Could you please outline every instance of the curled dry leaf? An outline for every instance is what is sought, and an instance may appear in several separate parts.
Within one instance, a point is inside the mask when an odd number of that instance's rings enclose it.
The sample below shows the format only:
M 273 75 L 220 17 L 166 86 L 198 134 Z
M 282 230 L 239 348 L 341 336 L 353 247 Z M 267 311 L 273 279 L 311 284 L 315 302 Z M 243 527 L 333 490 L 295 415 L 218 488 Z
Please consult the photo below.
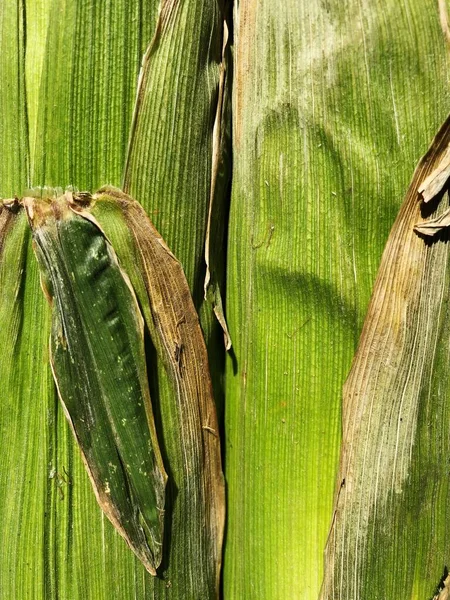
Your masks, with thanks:
M 6 238 L 8 230 L 10 228 L 14 218 L 14 212 L 15 201 L 10 201 L 6 201 L 0 202 L 0 254 L 2 253 L 4 242 Z
M 431 219 L 415 225 L 414 230 L 418 233 L 428 236 L 433 236 L 449 226 L 450 226 L 450 209 L 448 209 L 443 213 L 434 219 Z
M 442 583 L 442 589 L 440 589 L 438 593 L 434 596 L 433 600 L 449 600 L 450 596 L 450 575 L 447 575 L 447 576 Z
M 428 203 L 444 191 L 450 176 L 450 144 L 443 152 L 441 157 L 437 165 L 418 188 L 418 192 L 424 203 Z M 448 209 L 435 218 L 429 219 L 414 226 L 416 232 L 426 236 L 433 236 L 450 225 L 450 209 Z
M 450 144 L 443 152 L 441 157 L 437 165 L 429 175 L 424 180 L 420 185 L 418 191 L 424 202 L 426 203 L 432 200 L 435 196 L 441 192 L 450 177 Z

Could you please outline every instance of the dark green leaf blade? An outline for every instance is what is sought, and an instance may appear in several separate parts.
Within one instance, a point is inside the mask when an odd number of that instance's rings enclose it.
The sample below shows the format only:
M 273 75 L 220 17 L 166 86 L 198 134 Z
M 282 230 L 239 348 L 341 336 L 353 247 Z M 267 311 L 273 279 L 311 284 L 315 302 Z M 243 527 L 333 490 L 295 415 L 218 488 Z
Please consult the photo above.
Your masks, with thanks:
M 25 203 L 33 229 L 33 236 L 46 292 L 53 300 L 53 317 L 51 346 L 53 371 L 63 405 L 79 445 L 99 503 L 105 513 L 152 575 L 160 563 L 163 529 L 165 476 L 155 431 L 146 376 L 142 321 L 134 294 L 118 264 L 114 251 L 99 228 L 94 223 L 73 213 L 69 206 L 69 194 L 51 202 L 26 199 Z
M 164 367 L 152 371 L 152 383 L 157 386 L 160 413 L 161 443 L 169 472 L 167 512 L 170 534 L 163 550 L 163 579 L 155 579 L 155 598 L 165 597 L 169 588 L 174 598 L 218 598 L 225 511 L 224 481 L 222 472 L 217 418 L 205 344 L 187 281 L 180 264 L 137 202 L 119 190 L 105 188 L 94 195 L 95 203 L 91 211 L 112 242 L 122 264 L 129 275 L 140 302 L 158 359 Z

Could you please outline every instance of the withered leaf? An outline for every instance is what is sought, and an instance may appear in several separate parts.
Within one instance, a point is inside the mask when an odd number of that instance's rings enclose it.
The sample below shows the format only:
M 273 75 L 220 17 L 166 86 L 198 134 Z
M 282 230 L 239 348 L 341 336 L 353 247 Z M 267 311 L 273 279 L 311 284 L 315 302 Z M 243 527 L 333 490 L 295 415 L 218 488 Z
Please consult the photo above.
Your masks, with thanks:
M 450 119 L 448 119 L 419 163 L 386 245 L 357 351 L 343 393 L 343 439 L 332 523 L 326 550 L 325 573 L 321 596 L 322 600 L 353 598 L 413 598 L 416 583 L 430 582 L 429 598 L 442 572 L 442 565 L 449 563 L 447 502 L 450 490 L 448 472 L 450 406 L 448 400 L 450 391 L 449 352 L 450 253 L 445 239 L 428 243 L 414 232 L 414 224 L 420 220 L 421 205 L 416 201 L 421 183 L 442 166 L 450 144 Z M 417 562 L 417 550 L 420 544 L 422 556 L 428 556 L 429 560 Z

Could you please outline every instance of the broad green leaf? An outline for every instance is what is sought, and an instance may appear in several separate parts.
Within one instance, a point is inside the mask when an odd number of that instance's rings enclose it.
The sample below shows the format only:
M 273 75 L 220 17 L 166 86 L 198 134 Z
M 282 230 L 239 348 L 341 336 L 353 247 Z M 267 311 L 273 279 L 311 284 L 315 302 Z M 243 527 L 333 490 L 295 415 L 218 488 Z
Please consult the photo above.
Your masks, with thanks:
M 323 575 L 323 554 L 331 521 L 335 478 L 339 459 L 341 389 L 356 345 L 380 256 L 411 172 L 449 108 L 448 49 L 440 21 L 438 4 L 431 0 L 375 1 L 240 0 L 236 7 L 233 139 L 233 186 L 228 243 L 227 314 L 235 356 L 228 361 L 225 428 L 228 495 L 228 521 L 224 571 L 225 598 L 317 599 Z M 372 590 L 359 598 L 377 598 Z M 378 598 L 400 597 L 380 593 Z
M 152 396 L 157 397 L 159 410 L 158 433 L 161 437 L 165 465 L 169 468 L 168 499 L 166 506 L 166 525 L 168 533 L 163 543 L 163 560 L 160 572 L 175 598 L 216 598 L 218 593 L 224 526 L 225 501 L 217 418 L 205 344 L 187 282 L 180 264 L 157 232 L 140 205 L 127 195 L 112 188 L 105 188 L 93 196 L 94 204 L 92 212 L 113 244 L 124 268 L 129 275 L 137 294 L 158 357 L 164 367 L 157 380 L 151 378 Z M 155 596 L 160 597 L 163 586 L 155 579 Z
M 448 204 L 448 196 L 424 210 L 417 191 L 450 147 L 450 122 L 449 118 L 418 166 L 385 248 L 357 353 L 344 389 L 343 408 L 343 443 L 334 518 L 327 553 L 323 598 L 430 598 L 448 575 L 447 567 L 450 563 L 448 506 L 450 497 L 449 467 L 450 412 L 449 403 L 450 381 L 448 365 L 450 320 L 449 309 L 449 269 L 448 232 L 433 242 L 415 231 L 414 226 L 435 211 L 442 212 Z
M 23 200 L 31 225 L 44 288 L 52 306 L 51 363 L 60 398 L 79 447 L 100 506 L 151 574 L 155 575 L 161 561 L 163 535 L 165 474 L 157 440 L 148 387 L 144 347 L 143 324 L 136 298 L 126 276 L 122 273 L 113 249 L 98 226 L 89 220 L 75 214 L 71 208 L 73 194 L 69 193 L 54 200 L 27 198 Z
M 151 578 L 98 508 L 86 473 L 54 390 L 49 364 L 50 311 L 40 289 L 38 269 L 26 230 L 20 233 L 16 225 L 10 237 L 12 245 L 1 267 L 7 275 L 7 282 L 1 282 L 1 310 L 18 315 L 14 323 L 16 339 L 12 353 L 12 337 L 2 337 L 0 341 L 1 364 L 2 408 L 0 412 L 2 447 L 7 447 L 2 472 L 4 476 L 0 490 L 0 514 L 5 543 L 0 569 L 2 594 L 9 598 L 110 599 L 112 589 L 117 600 L 127 600 L 131 595 L 145 598 L 147 582 Z M 27 2 L 3 2 L 0 6 L 0 59 L 2 116 L 0 120 L 0 136 L 4 153 L 1 166 L 0 193 L 4 198 L 22 194 L 27 187 L 40 184 L 65 187 L 69 182 L 80 189 L 109 182 L 120 182 L 134 102 L 137 77 L 143 53 L 153 35 L 159 6 L 157 1 L 71 2 L 64 0 L 39 0 Z M 9 305 L 7 289 L 16 289 L 12 276 L 17 272 L 21 282 L 16 304 Z M 31 157 L 28 153 L 27 119 L 29 123 Z

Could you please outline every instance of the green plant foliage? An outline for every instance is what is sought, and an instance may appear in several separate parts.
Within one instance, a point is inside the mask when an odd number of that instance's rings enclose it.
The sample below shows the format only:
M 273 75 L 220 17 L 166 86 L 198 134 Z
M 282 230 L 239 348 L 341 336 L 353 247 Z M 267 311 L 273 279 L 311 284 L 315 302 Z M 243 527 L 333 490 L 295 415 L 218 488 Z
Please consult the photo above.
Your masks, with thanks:
M 430 1 L 327 2 L 242 0 L 236 6 L 233 155 L 233 186 L 229 233 L 227 281 L 227 314 L 236 357 L 228 363 L 226 393 L 226 474 L 228 486 L 228 523 L 224 573 L 225 598 L 318 598 L 323 572 L 323 554 L 331 519 L 339 452 L 341 391 L 354 352 L 382 250 L 413 168 L 448 111 L 448 50 L 437 3 Z
M 449 110 L 449 30 L 445 0 L 312 0 L 236 0 L 230 33 L 235 47 L 233 70 L 228 66 L 221 105 L 219 94 L 223 62 L 224 21 L 231 6 L 223 0 L 8 0 L 0 3 L 0 197 L 11 198 L 34 186 L 71 186 L 92 191 L 105 184 L 120 185 L 139 200 L 184 268 L 205 335 L 216 398 L 222 404 L 224 359 L 223 335 L 204 296 L 205 242 L 210 222 L 208 263 L 214 272 L 208 298 L 220 307 L 224 257 L 223 238 L 228 237 L 226 306 L 233 348 L 226 371 L 225 460 L 229 508 L 223 586 L 225 600 L 318 598 L 323 574 L 323 554 L 331 521 L 341 433 L 341 392 L 358 340 L 383 248 L 414 167 Z M 0 389 L 0 444 L 3 450 L 0 478 L 0 519 L 3 544 L 0 554 L 1 593 L 7 598 L 87 600 L 177 598 L 203 600 L 216 595 L 215 569 L 199 574 L 190 545 L 173 547 L 159 579 L 150 576 L 101 513 L 56 396 L 49 365 L 48 343 L 52 314 L 40 289 L 39 274 L 24 213 L 14 214 L 0 206 Z M 439 580 L 426 560 L 411 567 L 408 592 L 413 599 L 433 594 Z M 181 526 L 189 498 L 186 469 L 179 456 L 172 465 L 179 488 L 170 490 L 175 526 Z M 152 386 L 165 402 L 171 400 L 171 380 L 150 344 Z M 225 234 L 230 160 L 227 150 L 231 106 L 226 99 L 233 79 L 233 181 L 229 230 Z M 408 542 L 401 539 L 372 574 L 381 590 L 394 551 Z M 436 521 L 424 504 L 420 536 Z M 428 448 L 431 439 L 427 428 L 420 429 L 420 448 Z M 432 498 L 434 478 L 426 481 L 426 504 Z M 425 556 L 427 545 L 417 536 L 418 556 Z M 167 440 L 178 434 L 165 422 Z M 437 369 L 445 362 L 444 350 L 437 357 Z M 411 512 L 406 521 L 413 524 L 419 513 Z M 441 398 L 442 380 L 432 394 Z M 437 495 L 446 501 L 445 485 Z
M 166 533 L 163 545 L 163 558 L 158 577 L 152 580 L 155 596 L 159 597 L 169 589 L 173 597 L 212 598 L 217 597 L 221 564 L 225 509 L 225 498 L 217 420 L 205 344 L 185 276 L 180 264 L 146 216 L 141 206 L 130 197 L 119 190 L 107 187 L 95 194 L 92 212 L 113 244 L 124 268 L 129 275 L 144 315 L 154 349 L 149 351 L 150 383 L 152 397 L 157 401 L 157 430 L 169 476 L 167 489 L 166 512 Z M 157 361 L 160 367 L 159 372 L 154 368 Z
M 49 366 L 50 311 L 40 288 L 38 270 L 24 216 L 20 216 L 17 224 L 2 240 L 0 314 L 11 327 L 1 329 L 0 347 L 2 356 L 0 378 L 2 388 L 1 445 L 5 450 L 2 469 L 0 513 L 4 553 L 0 562 L 2 593 L 6 598 L 27 598 L 108 599 L 113 589 L 117 598 L 145 597 L 146 581 L 145 571 L 101 513 L 56 396 Z M 53 2 L 5 2 L 0 5 L 2 111 L 0 141 L 5 155 L 1 162 L 0 192 L 4 198 L 22 194 L 26 188 L 36 185 L 74 185 L 80 188 L 109 181 L 120 183 L 134 101 L 136 82 L 143 52 L 153 32 L 151 21 L 142 14 L 141 2 L 114 2 L 114 10 L 104 10 L 112 3 Z M 84 110 L 77 104 L 84 97 Z M 108 148 L 104 145 L 110 139 L 115 141 Z
M 42 287 L 52 307 L 52 329 L 50 345 L 50 360 L 59 395 L 83 458 L 100 506 L 150 573 L 154 576 L 162 558 L 166 476 L 157 438 L 149 390 L 144 344 L 144 324 L 137 300 L 127 275 L 121 268 L 113 248 L 97 224 L 72 210 L 73 194 L 67 193 L 55 199 L 25 198 L 24 203 L 32 228 L 35 253 L 40 267 Z
M 0 124 L 0 142 L 5 153 L 0 170 L 0 196 L 22 195 L 29 186 L 54 186 L 93 190 L 103 184 L 122 184 L 134 113 L 135 117 L 125 180 L 130 189 L 138 192 L 151 216 L 163 215 L 158 225 L 179 254 L 200 307 L 202 303 L 204 269 L 203 252 L 211 184 L 213 129 L 216 111 L 222 44 L 222 7 L 191 0 L 182 3 L 147 1 L 92 2 L 59 0 L 4 2 L 0 7 L 0 59 L 2 118 Z M 184 547 L 170 564 L 184 565 L 156 580 L 148 575 L 100 512 L 52 385 L 47 345 L 50 334 L 50 312 L 39 286 L 39 276 L 23 215 L 18 216 L 12 229 L 6 222 L 1 238 L 2 268 L 0 311 L 13 324 L 1 332 L 0 352 L 7 357 L 1 364 L 1 381 L 5 396 L 1 416 L 2 444 L 8 448 L 2 481 L 0 515 L 8 544 L 8 556 L 1 567 L 2 592 L 8 597 L 104 599 L 138 597 L 215 597 L 217 582 L 216 566 L 201 577 L 194 571 L 191 552 Z M 143 105 L 134 111 L 140 65 L 150 43 L 139 92 Z M 171 395 L 162 366 L 155 366 L 162 396 Z M 202 314 L 208 331 L 213 331 L 212 311 L 205 307 Z M 214 354 L 218 369 L 223 367 L 223 342 Z M 146 65 L 151 65 L 151 78 L 146 75 Z M 211 335 L 220 340 L 219 327 Z M 14 270 L 7 265 L 15 255 Z M 186 492 L 184 506 L 190 501 Z M 149 111 L 155 118 L 150 124 Z

